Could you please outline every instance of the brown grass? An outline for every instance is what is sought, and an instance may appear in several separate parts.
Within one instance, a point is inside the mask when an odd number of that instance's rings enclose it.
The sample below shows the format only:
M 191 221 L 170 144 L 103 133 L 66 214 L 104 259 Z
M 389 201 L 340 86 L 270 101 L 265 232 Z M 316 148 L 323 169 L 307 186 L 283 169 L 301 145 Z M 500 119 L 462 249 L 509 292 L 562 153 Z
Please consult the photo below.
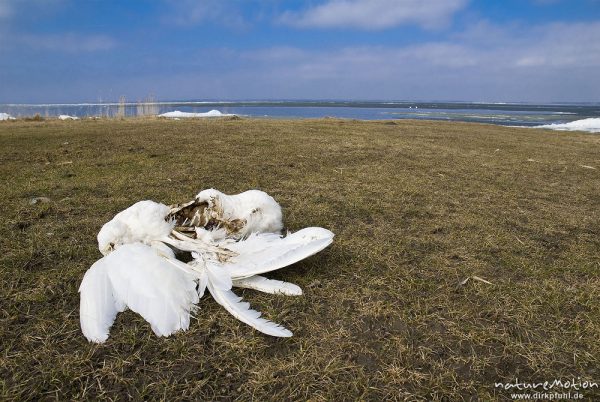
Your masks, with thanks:
M 508 400 L 511 392 L 495 389 L 494 382 L 540 381 L 575 377 L 600 382 L 600 215 L 600 136 L 470 124 L 407 121 L 391 122 L 363 122 L 332 120 L 192 120 L 127 119 L 102 121 L 0 122 L 1 230 L 0 399 L 132 399 L 379 400 L 384 399 L 435 400 Z M 190 199 L 201 189 L 211 187 L 230 193 L 257 187 L 273 195 L 283 206 L 286 226 L 293 230 L 312 225 L 323 226 L 337 233 L 333 246 L 313 257 L 270 276 L 300 284 L 306 294 L 298 298 L 280 297 L 249 291 L 239 292 L 269 318 L 288 326 L 295 334 L 290 340 L 263 336 L 230 316 L 206 295 L 189 331 L 167 338 L 157 338 L 141 318 L 130 312 L 119 315 L 106 345 L 89 345 L 79 331 L 77 289 L 84 272 L 99 257 L 95 237 L 100 227 L 117 212 L 144 198 L 172 204 Z M 36 196 L 50 197 L 51 202 L 29 203 Z M 471 279 L 474 275 L 492 283 Z M 583 393 L 591 398 L 597 390 Z

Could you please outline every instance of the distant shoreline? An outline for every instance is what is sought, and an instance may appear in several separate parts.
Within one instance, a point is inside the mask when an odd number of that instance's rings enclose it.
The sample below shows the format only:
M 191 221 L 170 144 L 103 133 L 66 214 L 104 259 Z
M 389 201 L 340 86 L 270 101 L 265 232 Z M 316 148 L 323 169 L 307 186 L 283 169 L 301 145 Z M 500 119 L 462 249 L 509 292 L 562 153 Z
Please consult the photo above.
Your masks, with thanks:
M 560 131 L 574 131 L 592 133 L 600 133 L 600 118 L 589 118 L 563 123 L 552 123 L 544 125 L 532 125 L 502 124 L 486 121 L 473 121 L 415 118 L 363 119 L 356 118 L 332 116 L 310 117 L 251 116 L 232 114 L 220 114 L 213 110 L 206 113 L 166 113 L 164 117 L 159 115 L 145 116 L 89 116 L 81 118 L 74 116 L 65 115 L 44 117 L 40 115 L 20 117 L 16 118 L 0 112 L 0 122 L 38 122 L 61 121 L 115 121 L 124 120 L 129 121 L 170 120 L 174 121 L 189 120 L 195 121 L 202 120 L 237 120 L 241 119 L 250 120 L 305 121 L 337 120 L 353 122 L 378 122 L 382 123 L 407 122 L 461 123 L 490 125 L 502 127 L 546 129 Z

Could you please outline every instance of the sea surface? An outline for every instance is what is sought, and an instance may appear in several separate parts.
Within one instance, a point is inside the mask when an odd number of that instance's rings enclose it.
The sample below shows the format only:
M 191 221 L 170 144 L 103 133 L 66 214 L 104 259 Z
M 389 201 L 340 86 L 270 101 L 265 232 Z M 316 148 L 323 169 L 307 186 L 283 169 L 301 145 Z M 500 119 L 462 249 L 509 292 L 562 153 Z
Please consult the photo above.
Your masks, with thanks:
M 413 119 L 474 122 L 513 126 L 532 126 L 567 123 L 583 119 L 600 117 L 600 103 L 574 103 L 552 104 L 512 103 L 426 102 L 396 101 L 283 101 L 183 101 L 140 103 L 23 104 L 0 104 L 0 113 L 7 113 L 15 117 L 22 117 L 39 115 L 43 117 L 56 117 L 60 115 L 69 115 L 81 118 L 97 116 L 103 117 L 126 116 L 157 114 L 174 111 L 201 113 L 213 110 L 242 116 L 276 118 L 317 118 L 330 117 L 365 120 L 400 119 Z

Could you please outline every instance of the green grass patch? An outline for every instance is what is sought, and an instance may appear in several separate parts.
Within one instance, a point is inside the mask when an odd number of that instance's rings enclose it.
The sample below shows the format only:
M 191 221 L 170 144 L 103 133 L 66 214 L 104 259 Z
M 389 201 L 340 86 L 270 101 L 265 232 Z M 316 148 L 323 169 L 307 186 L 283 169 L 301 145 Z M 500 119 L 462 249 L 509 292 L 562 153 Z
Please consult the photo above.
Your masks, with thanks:
M 494 382 L 539 381 L 576 377 L 600 382 L 600 136 L 473 124 L 414 121 L 368 122 L 329 119 L 296 121 L 239 119 L 169 121 L 157 119 L 127 119 L 121 120 L 0 122 L 0 208 L 3 217 L 0 234 L 0 400 L 128 398 L 278 400 L 422 399 L 426 400 L 507 399 L 510 393 L 494 389 Z M 299 284 L 306 292 L 301 298 L 283 297 L 238 290 L 256 309 L 295 332 L 292 339 L 270 338 L 237 321 L 206 295 L 189 331 L 158 339 L 144 320 L 130 312 L 119 315 L 106 344 L 88 344 L 79 329 L 77 289 L 85 271 L 99 258 L 95 234 L 113 215 L 137 201 L 147 198 L 168 204 L 189 200 L 201 189 L 213 187 L 230 194 L 256 187 L 274 196 L 284 208 L 284 224 L 291 230 L 320 225 L 337 234 L 333 246 L 313 257 L 270 276 Z M 29 203 L 33 197 L 48 197 L 50 202 Z M 466 278 L 475 276 L 488 280 L 492 285 L 473 279 L 461 285 Z

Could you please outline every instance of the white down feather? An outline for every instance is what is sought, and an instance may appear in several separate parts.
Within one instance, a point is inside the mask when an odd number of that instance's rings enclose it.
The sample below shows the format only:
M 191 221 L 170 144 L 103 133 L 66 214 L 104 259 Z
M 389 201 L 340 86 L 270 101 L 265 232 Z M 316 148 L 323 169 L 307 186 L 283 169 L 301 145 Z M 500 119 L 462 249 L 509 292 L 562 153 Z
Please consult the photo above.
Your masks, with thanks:
M 272 271 L 288 266 L 317 253 L 332 243 L 334 235 L 331 231 L 317 227 L 309 227 L 283 237 L 277 234 L 270 233 L 252 234 L 246 239 L 227 244 L 226 248 L 238 254 L 222 264 L 233 280 L 240 279 Z

